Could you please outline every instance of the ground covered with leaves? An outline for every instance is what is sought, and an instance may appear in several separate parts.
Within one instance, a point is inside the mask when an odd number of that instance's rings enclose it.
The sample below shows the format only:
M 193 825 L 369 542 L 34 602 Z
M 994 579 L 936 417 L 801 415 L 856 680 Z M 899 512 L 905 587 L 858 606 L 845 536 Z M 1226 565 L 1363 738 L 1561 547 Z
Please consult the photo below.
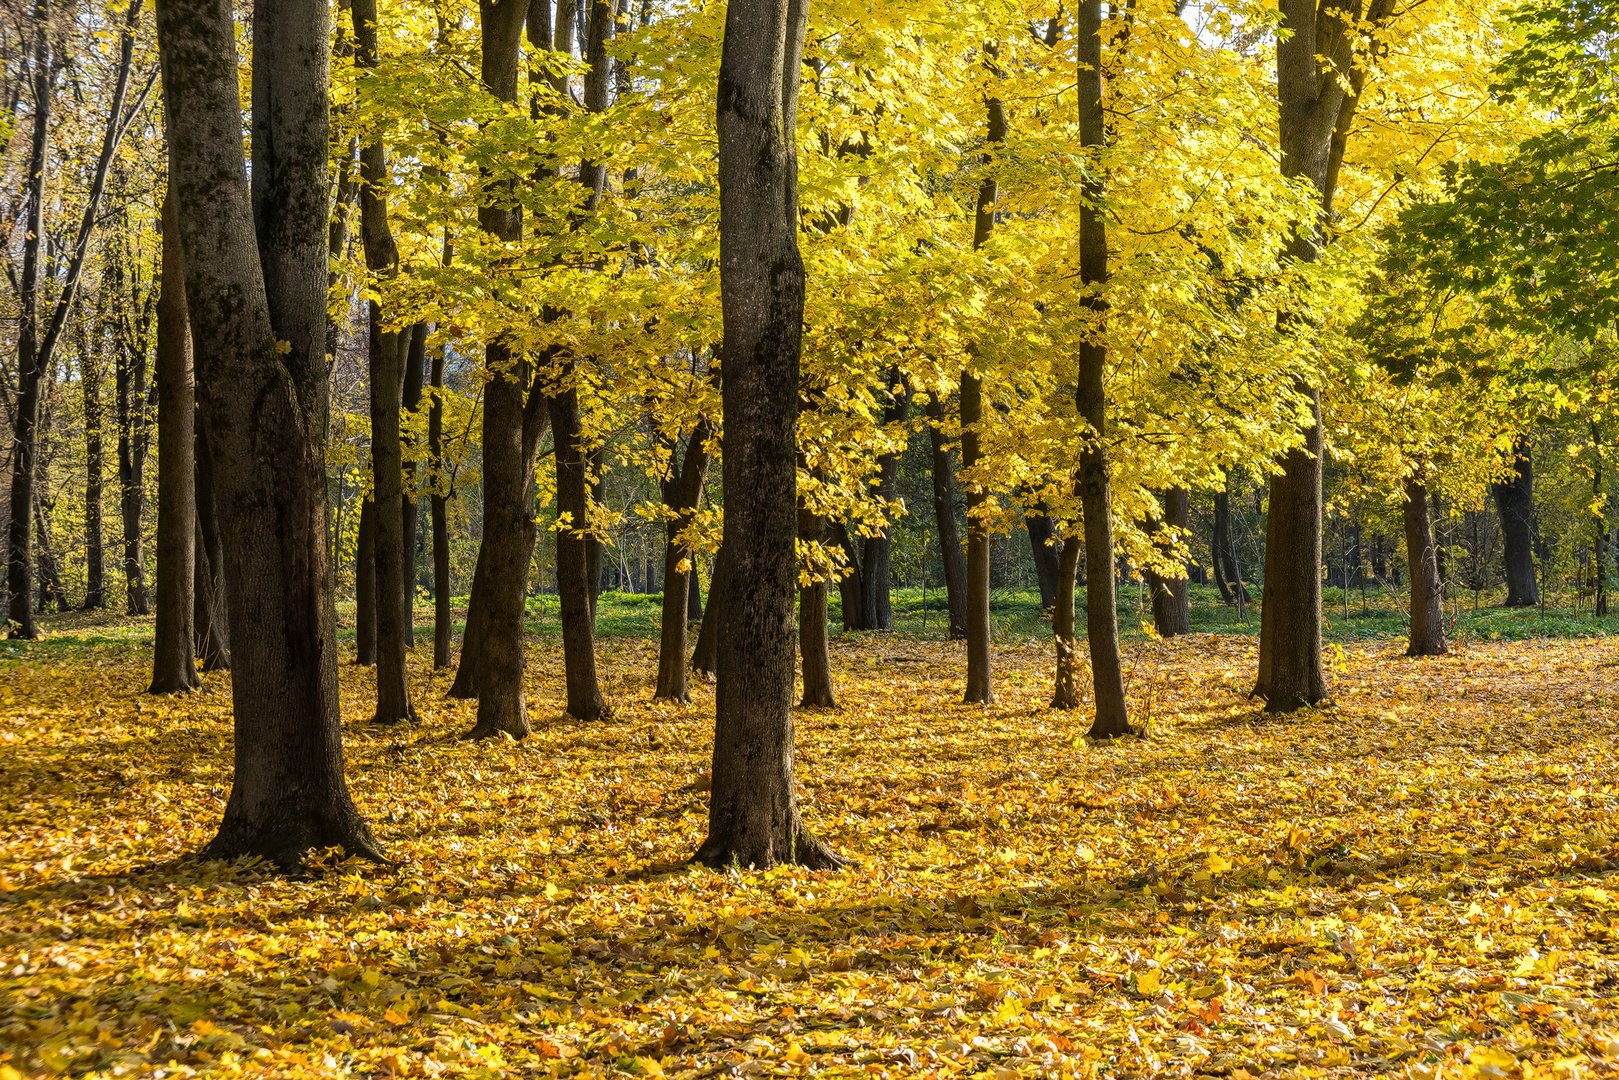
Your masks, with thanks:
M 842 710 L 801 714 L 799 771 L 809 824 L 856 865 L 840 872 L 713 873 L 683 865 L 704 835 L 712 689 L 700 686 L 691 707 L 652 705 L 653 643 L 623 638 L 602 645 L 613 721 L 588 725 L 559 717 L 561 650 L 541 642 L 529 669 L 536 734 L 525 742 L 460 743 L 472 709 L 442 697 L 448 678 L 416 671 L 419 728 L 368 728 L 369 673 L 344 669 L 350 782 L 397 867 L 339 863 L 293 881 L 251 866 L 188 862 L 217 820 L 229 778 L 228 693 L 151 699 L 142 653 L 115 640 L 0 663 L 0 1078 L 34 1074 L 386 1076 L 861 1074 L 865 1075 L 1594 1076 L 1619 1071 L 1618 640 L 1475 643 L 1440 661 L 1406 661 L 1393 641 L 1335 650 L 1336 706 L 1284 720 L 1263 717 L 1245 697 L 1254 664 L 1252 639 L 1209 635 L 1129 644 L 1130 699 L 1151 734 L 1104 747 L 1085 741 L 1086 716 L 1049 711 L 1050 649 L 1037 641 L 997 648 L 997 705 L 962 707 L 957 646 L 877 635 L 839 640 L 834 657 Z

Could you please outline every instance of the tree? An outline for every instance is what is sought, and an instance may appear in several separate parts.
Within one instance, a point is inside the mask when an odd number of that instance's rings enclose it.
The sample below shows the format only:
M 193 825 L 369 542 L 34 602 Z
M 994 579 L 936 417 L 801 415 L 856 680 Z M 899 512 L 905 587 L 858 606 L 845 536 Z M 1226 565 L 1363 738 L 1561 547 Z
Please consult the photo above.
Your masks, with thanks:
M 727 629 L 718 642 L 716 717 L 708 835 L 694 858 L 708 866 L 764 867 L 787 862 L 821 869 L 842 861 L 803 827 L 793 784 L 793 601 L 796 579 L 796 422 L 804 293 L 803 266 L 798 249 L 796 114 L 806 13 L 801 0 L 734 0 L 727 11 L 718 89 L 721 296 L 724 322 L 722 463 L 726 499 L 722 545 L 731 565 L 722 608 Z
M 254 11 L 252 188 L 244 160 L 232 5 L 226 0 L 162 0 L 157 19 L 164 88 L 172 123 L 172 179 L 182 214 L 181 231 L 198 382 L 214 464 L 236 665 L 233 683 L 235 742 L 233 786 L 217 834 L 204 851 L 210 857 L 260 856 L 292 868 L 312 850 L 336 845 L 353 854 L 382 858 L 349 793 L 344 773 L 338 696 L 336 628 L 325 542 L 326 313 L 328 9 L 323 0 L 263 0 Z

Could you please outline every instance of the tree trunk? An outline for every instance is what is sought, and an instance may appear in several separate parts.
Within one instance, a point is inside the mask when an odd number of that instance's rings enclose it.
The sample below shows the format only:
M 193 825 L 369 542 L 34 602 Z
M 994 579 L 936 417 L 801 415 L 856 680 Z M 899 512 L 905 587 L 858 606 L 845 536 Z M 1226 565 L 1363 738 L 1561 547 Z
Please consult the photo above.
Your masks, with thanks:
M 356 663 L 363 666 L 373 666 L 377 661 L 377 581 L 375 555 L 376 547 L 375 533 L 376 515 L 373 494 L 369 491 L 363 498 L 356 536 L 355 579 Z
M 484 614 L 490 590 L 484 545 L 480 543 L 468 596 L 468 603 L 463 634 L 461 652 L 456 674 L 446 696 L 456 699 L 475 699 L 478 695 L 478 670 L 484 635 Z
M 864 573 L 861 558 L 862 552 L 857 550 L 845 524 L 839 521 L 831 530 L 845 557 L 848 571 L 838 580 L 843 629 L 847 631 L 859 631 L 875 629 L 866 619 Z
M 415 606 L 418 576 L 419 512 L 420 467 L 413 461 L 404 468 L 402 507 L 403 586 L 404 598 L 402 633 L 407 647 L 415 646 Z M 414 415 L 421 407 L 426 356 L 426 342 L 429 330 L 428 323 L 417 323 L 410 329 L 403 376 L 402 409 Z
M 800 584 L 798 602 L 798 628 L 802 690 L 800 707 L 836 709 L 837 705 L 831 672 L 828 624 L 828 583 L 818 575 L 809 585 Z M 819 515 L 800 508 L 798 515 L 799 538 L 807 544 L 824 544 L 827 539 L 826 521 Z
M 1053 632 L 1056 651 L 1056 678 L 1051 707 L 1067 710 L 1078 708 L 1079 667 L 1076 628 L 1075 590 L 1079 563 L 1083 546 L 1079 536 L 1070 536 L 1065 541 L 1059 556 L 1052 609 Z
M 701 622 L 691 661 L 692 670 L 706 678 L 714 678 L 717 668 L 718 641 L 720 636 L 724 602 L 729 575 L 728 560 L 722 547 L 713 560 L 708 601 Z
M 1507 594 L 1505 605 L 1509 607 L 1531 607 L 1539 604 L 1534 551 L 1534 513 L 1531 445 L 1527 438 L 1520 437 L 1513 442 L 1514 472 L 1505 481 L 1491 485 L 1501 520 L 1503 549 Z
M 795 139 L 798 87 L 806 15 L 802 0 L 733 0 L 727 12 L 718 90 L 721 293 L 724 331 L 723 429 L 724 549 L 733 566 L 724 605 L 727 627 L 718 644 L 716 717 L 708 836 L 694 858 L 708 866 L 768 867 L 785 861 L 819 869 L 842 862 L 801 823 L 794 786 L 793 684 L 794 680 L 793 602 L 797 578 L 795 430 L 799 396 L 804 280 L 798 245 L 797 169 Z
M 418 720 L 410 694 L 406 661 L 409 642 L 407 600 L 412 584 L 407 568 L 403 453 L 400 418 L 406 367 L 414 333 L 385 329 L 381 300 L 374 296 L 368 303 L 368 350 L 373 488 L 372 531 L 376 613 L 376 706 L 372 721 L 383 725 Z M 361 146 L 361 229 L 366 266 L 379 292 L 397 271 L 398 254 L 389 221 L 386 193 L 389 175 L 385 148 L 379 137 Z M 377 0 L 351 0 L 356 64 L 364 72 L 374 69 L 378 60 Z
M 1242 579 L 1234 540 L 1231 534 L 1231 516 L 1229 491 L 1223 487 L 1214 496 L 1211 570 L 1223 602 L 1232 605 L 1246 605 L 1250 599 Z
M 523 622 L 527 574 L 533 534 L 524 456 L 524 405 L 530 377 L 528 360 L 505 339 L 487 342 L 484 361 L 492 377 L 485 387 L 483 422 L 484 509 L 481 560 L 491 587 L 479 600 L 481 626 L 476 661 L 478 716 L 469 737 L 525 736 L 530 732 L 523 692 L 525 661 Z M 480 0 L 481 75 L 485 88 L 499 101 L 516 102 L 518 49 L 527 9 L 520 4 Z M 511 204 L 512 182 L 483 177 L 488 198 L 478 207 L 479 226 L 497 241 L 509 244 L 521 240 L 521 209 Z
M 1592 501 L 1594 614 L 1600 618 L 1609 615 L 1607 568 L 1609 539 L 1608 526 L 1608 512 L 1609 501 L 1605 489 L 1603 473 L 1601 430 L 1597 422 L 1593 420 L 1590 425 L 1593 457 Z
M 233 682 L 235 724 L 233 785 L 218 832 L 204 854 L 223 859 L 255 854 L 293 868 L 312 850 L 335 845 L 353 854 L 382 857 L 349 794 L 343 769 L 335 624 L 326 545 L 326 177 L 329 20 L 325 0 L 261 0 L 254 11 L 252 202 L 247 189 L 232 6 L 227 0 L 165 0 L 157 17 L 177 197 L 197 365 L 223 534 L 232 643 L 239 661 Z
M 122 344 L 118 351 L 115 379 L 118 396 L 120 501 L 123 563 L 126 582 L 126 612 L 131 615 L 150 615 L 150 601 L 145 572 L 145 554 L 142 524 L 145 506 L 145 464 L 147 455 L 148 397 L 147 357 L 142 354 L 132 354 Z
M 1108 738 L 1131 733 L 1124 693 L 1116 610 L 1110 471 L 1106 441 L 1107 402 L 1104 381 L 1107 353 L 1101 333 L 1108 306 L 1101 292 L 1109 277 L 1109 251 L 1102 206 L 1104 187 L 1099 175 L 1085 181 L 1086 196 L 1080 211 L 1080 279 L 1086 291 L 1085 304 L 1095 315 L 1093 333 L 1080 343 L 1075 403 L 1079 417 L 1089 426 L 1080 452 L 1078 484 L 1083 517 L 1086 559 L 1087 629 L 1095 706 L 1091 737 Z M 1077 10 L 1079 76 L 1077 96 L 1082 145 L 1099 149 L 1106 146 L 1102 69 L 1101 0 L 1082 0 Z
M 686 575 L 688 592 L 687 613 L 688 626 L 691 622 L 702 620 L 704 613 L 704 607 L 694 559 L 692 570 Z
M 1423 483 L 1413 478 L 1406 480 L 1404 487 L 1405 501 L 1403 511 L 1408 565 L 1411 582 L 1409 656 L 1439 656 L 1447 652 L 1442 603 L 1442 584 L 1438 570 L 1437 551 L 1430 523 L 1427 489 Z
M 1031 549 L 1041 601 L 1041 611 L 1050 611 L 1058 601 L 1061 552 L 1053 541 L 1055 530 L 1045 503 L 1039 502 L 1025 514 L 1025 527 L 1031 545 Z
M 1145 575 L 1150 589 L 1155 630 L 1163 639 L 1190 633 L 1188 578 L 1184 574 L 1178 577 L 1166 578 L 1149 569 Z M 1184 488 L 1174 488 L 1164 493 L 1162 525 L 1175 529 L 1178 536 L 1184 532 L 1189 518 L 1189 492 Z
M 156 537 L 156 617 L 151 694 L 191 691 L 201 685 L 195 662 L 195 573 L 197 524 L 195 494 L 195 400 L 187 307 L 179 231 L 179 210 L 171 187 L 163 202 L 161 225 L 162 263 L 157 315 L 158 470 L 159 495 Z
M 102 366 L 90 344 L 87 333 L 81 333 L 81 363 L 85 420 L 86 464 L 85 508 L 86 560 L 86 590 L 83 609 L 89 611 L 106 609 L 105 558 L 103 522 L 104 416 L 102 405 Z
M 557 502 L 560 519 L 556 535 L 558 584 L 563 640 L 568 715 L 584 720 L 606 719 L 611 713 L 601 693 L 596 666 L 591 574 L 588 566 L 589 494 L 587 455 L 583 446 L 577 387 L 570 383 L 550 399 L 551 422 L 555 449 Z
M 206 427 L 199 408 L 194 419 L 194 485 L 197 528 L 196 532 L 194 578 L 196 651 L 204 672 L 230 670 L 228 627 L 225 593 L 223 544 L 216 505 L 211 451 L 206 436 Z
M 963 640 L 966 636 L 966 567 L 957 527 L 956 514 L 956 489 L 953 463 L 944 430 L 946 408 L 944 402 L 935 393 L 928 401 L 927 410 L 932 458 L 931 474 L 936 529 L 945 581 L 949 616 L 948 635 L 950 640 Z
M 885 519 L 883 530 L 878 536 L 865 538 L 862 561 L 862 621 L 867 628 L 887 631 L 893 629 L 891 590 L 892 524 Z M 890 399 L 883 416 L 883 424 L 889 428 L 904 425 L 909 416 L 910 394 L 898 369 L 891 369 L 886 376 Z M 894 451 L 879 455 L 878 497 L 887 502 L 897 499 L 900 452 Z
M 446 348 L 441 345 L 432 355 L 431 384 L 434 390 L 429 411 L 428 428 L 429 450 L 435 474 L 430 503 L 434 584 L 434 637 L 433 666 L 436 671 L 450 667 L 452 647 L 450 560 L 447 508 L 450 496 L 443 443 L 443 399 L 445 374 Z
M 696 551 L 681 541 L 681 534 L 691 523 L 701 496 L 708 463 L 708 441 L 713 435 L 712 426 L 706 417 L 699 421 L 689 439 L 677 478 L 665 485 L 664 497 L 670 516 L 667 523 L 658 671 L 654 700 L 689 701 L 686 648 L 690 606 L 689 580 L 694 582 Z

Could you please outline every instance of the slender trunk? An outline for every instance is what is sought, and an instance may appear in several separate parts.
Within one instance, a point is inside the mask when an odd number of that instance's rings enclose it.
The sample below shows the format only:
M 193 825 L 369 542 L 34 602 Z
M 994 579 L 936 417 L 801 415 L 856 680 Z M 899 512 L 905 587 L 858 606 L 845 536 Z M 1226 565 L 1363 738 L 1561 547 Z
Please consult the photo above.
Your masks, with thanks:
M 404 467 L 402 507 L 403 599 L 402 634 L 407 647 L 415 646 L 415 605 L 418 578 L 419 512 L 420 469 L 413 453 L 411 463 Z M 410 328 L 403 375 L 402 408 L 413 415 L 421 408 L 426 357 L 426 344 L 429 328 L 428 323 L 418 323 Z
M 484 610 L 487 605 L 490 588 L 485 547 L 480 544 L 468 593 L 468 603 L 463 632 L 461 652 L 455 678 L 446 694 L 455 699 L 475 699 L 478 695 L 478 671 L 484 636 Z
M 796 422 L 804 293 L 803 265 L 798 252 L 797 166 L 794 133 L 806 12 L 802 0 L 734 0 L 727 12 L 718 91 L 721 295 L 724 319 L 723 476 L 726 499 L 722 547 L 732 566 L 723 605 L 727 627 L 718 644 L 716 715 L 708 835 L 694 858 L 706 865 L 764 868 L 785 862 L 821 869 L 842 861 L 807 831 L 800 818 L 794 784 L 793 684 L 794 680 L 793 601 L 796 583 Z
M 577 389 L 571 385 L 551 397 L 550 406 L 555 453 L 559 523 L 556 535 L 558 585 L 562 626 L 568 715 L 585 720 L 606 719 L 611 713 L 601 693 L 596 666 L 591 579 L 587 555 L 589 490 L 586 453 L 582 443 L 581 420 Z
M 1427 489 L 1421 481 L 1412 478 L 1405 482 L 1405 501 L 1403 512 L 1409 574 L 1411 578 L 1409 656 L 1438 656 L 1447 652 L 1442 603 L 1442 585 L 1438 569 L 1437 554 L 1429 514 Z
M 150 614 L 150 602 L 145 571 L 145 554 L 142 524 L 145 506 L 145 464 L 147 455 L 148 397 L 147 357 L 143 353 L 131 352 L 126 344 L 120 344 L 118 351 L 115 379 L 118 396 L 117 408 L 119 427 L 118 444 L 123 565 L 126 582 L 126 612 L 132 615 Z
M 375 555 L 376 512 L 372 492 L 367 492 L 362 502 L 357 531 L 355 558 L 355 588 L 356 664 L 370 666 L 377 662 L 377 581 Z
M 834 537 L 845 557 L 847 572 L 839 578 L 840 603 L 844 631 L 858 631 L 874 629 L 866 620 L 864 570 L 861 560 L 862 552 L 857 550 L 845 524 L 838 522 L 832 529 Z
M 533 533 L 524 456 L 524 412 L 530 377 L 529 360 L 502 337 L 486 343 L 485 362 L 491 377 L 484 390 L 484 508 L 481 559 L 491 588 L 479 599 L 481 626 L 476 663 L 478 715 L 469 737 L 526 736 L 530 730 L 523 690 L 525 659 L 523 616 Z M 486 89 L 502 102 L 516 102 L 518 49 L 527 11 L 523 5 L 480 0 L 481 77 Z M 486 195 L 478 210 L 480 228 L 496 242 L 510 244 L 522 239 L 521 209 L 512 204 L 512 181 L 483 177 Z
M 687 618 L 688 624 L 702 620 L 704 613 L 704 606 L 694 560 L 692 570 L 686 575 L 688 595 L 687 608 Z
M 428 420 L 429 453 L 433 464 L 434 480 L 430 502 L 433 559 L 434 631 L 433 665 L 436 671 L 451 666 L 452 641 L 450 579 L 450 552 L 447 509 L 449 496 L 443 437 L 443 400 L 445 376 L 446 348 L 441 345 L 433 354 L 430 382 L 433 389 Z
M 1536 574 L 1534 550 L 1534 526 L 1533 473 L 1531 447 L 1528 439 L 1520 437 L 1513 444 L 1513 473 L 1505 480 L 1491 486 L 1500 516 L 1507 592 L 1505 607 L 1532 607 L 1540 602 Z
M 1167 578 L 1149 569 L 1145 575 L 1150 589 L 1155 630 L 1161 637 L 1168 638 L 1190 633 L 1189 596 L 1188 580 L 1185 574 Z M 1163 494 L 1163 511 L 1161 525 L 1176 530 L 1177 536 L 1183 534 L 1189 518 L 1189 491 L 1184 488 L 1173 488 Z
M 230 664 L 223 544 L 216 505 L 212 458 L 206 434 L 206 427 L 199 409 L 193 423 L 195 468 L 194 483 L 197 529 L 196 554 L 194 573 L 196 606 L 194 614 L 197 653 L 204 672 L 229 670 Z
M 1041 599 L 1041 611 L 1050 611 L 1058 599 L 1061 551 L 1055 541 L 1055 529 L 1044 502 L 1039 502 L 1025 514 L 1025 527 L 1031 546 L 1031 552 L 1036 572 L 1036 577 Z
M 103 519 L 104 430 L 102 400 L 102 369 L 99 358 L 94 355 L 86 334 L 80 333 L 81 362 L 85 418 L 86 466 L 85 511 L 86 554 L 87 566 L 84 610 L 100 610 L 106 607 L 105 582 L 105 561 Z
M 700 420 L 689 439 L 678 476 L 665 487 L 665 502 L 670 515 L 667 525 L 657 681 L 654 700 L 689 701 L 686 650 L 690 605 L 689 581 L 695 581 L 695 551 L 680 538 L 692 521 L 700 499 L 708 465 L 708 441 L 712 436 L 712 426 L 706 418 Z
M 187 692 L 201 685 L 195 662 L 195 573 L 197 524 L 195 494 L 195 400 L 187 307 L 179 232 L 179 210 L 171 188 L 164 200 L 162 211 L 162 250 L 161 281 L 157 312 L 158 468 L 159 491 L 156 539 L 156 617 L 152 676 L 150 694 Z
M 1066 539 L 1060 552 L 1052 609 L 1053 632 L 1056 651 L 1056 679 L 1051 707 L 1069 710 L 1078 708 L 1079 664 L 1076 625 L 1075 587 L 1083 543 L 1079 537 L 1071 536 Z
M 948 636 L 950 640 L 961 640 L 966 638 L 966 567 L 956 521 L 956 488 L 953 463 L 944 430 L 946 410 L 944 401 L 936 394 L 929 398 L 927 406 L 928 426 L 932 456 L 931 476 L 936 529 L 946 588 L 948 612 Z
M 891 589 L 892 523 L 885 521 L 881 534 L 865 539 L 862 563 L 862 622 L 868 629 L 893 630 Z M 909 416 L 910 395 L 901 373 L 896 369 L 888 371 L 886 379 L 891 397 L 882 417 L 885 428 L 903 427 Z M 900 452 L 896 450 L 880 455 L 877 495 L 887 503 L 898 498 L 898 485 Z
M 802 690 L 800 707 L 837 708 L 830 663 L 828 620 L 828 584 L 824 578 L 818 576 L 810 584 L 800 584 L 798 598 L 798 628 Z M 827 537 L 826 520 L 819 515 L 800 508 L 798 515 L 799 538 L 806 544 L 825 544 Z
M 1078 483 L 1083 518 L 1086 559 L 1086 601 L 1087 631 L 1096 713 L 1090 734 L 1101 739 L 1131 733 L 1124 693 L 1116 611 L 1110 470 L 1106 438 L 1107 401 L 1104 383 L 1107 354 L 1102 335 L 1108 305 L 1101 292 L 1109 277 L 1109 249 L 1101 202 L 1106 192 L 1099 174 L 1087 180 L 1080 224 L 1080 279 L 1086 291 L 1085 303 L 1096 319 L 1090 335 L 1080 344 L 1075 402 L 1078 414 L 1088 427 L 1080 453 Z M 1099 149 L 1106 145 L 1102 71 L 1101 0 L 1081 0 L 1077 12 L 1079 76 L 1077 96 L 1082 145 Z
M 722 628 L 723 612 L 729 577 L 729 562 L 722 547 L 713 560 L 708 601 L 700 623 L 698 636 L 693 648 L 691 664 L 692 670 L 698 674 L 711 679 L 716 675 L 718 643 Z
M 343 767 L 335 622 L 326 545 L 326 160 L 329 21 L 325 0 L 261 0 L 254 11 L 252 201 L 243 153 L 234 18 L 229 0 L 165 0 L 157 15 L 177 203 L 186 208 L 180 223 L 200 396 L 214 462 L 237 669 L 232 684 L 235 721 L 233 783 L 218 833 L 204 852 L 212 857 L 260 856 L 288 867 L 300 865 L 310 850 L 331 846 L 374 858 L 381 856 L 348 791 Z
M 1594 612 L 1599 618 L 1609 615 L 1607 565 L 1609 540 L 1608 527 L 1608 500 L 1604 485 L 1601 430 L 1597 422 L 1591 421 L 1593 463 L 1592 500 Z

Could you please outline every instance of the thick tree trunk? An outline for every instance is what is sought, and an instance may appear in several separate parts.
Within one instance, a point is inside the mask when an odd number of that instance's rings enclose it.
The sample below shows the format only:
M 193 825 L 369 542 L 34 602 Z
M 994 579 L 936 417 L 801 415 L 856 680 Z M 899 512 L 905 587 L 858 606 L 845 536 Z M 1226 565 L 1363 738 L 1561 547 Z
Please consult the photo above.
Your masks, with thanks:
M 1041 601 L 1041 611 L 1050 611 L 1058 601 L 1061 552 L 1054 542 L 1055 529 L 1044 502 L 1035 505 L 1025 516 L 1025 527 L 1031 545 L 1031 549 Z
M 350 796 L 344 775 L 338 692 L 336 632 L 326 545 L 326 177 L 329 20 L 325 0 L 261 0 L 254 12 L 252 203 L 246 186 L 232 5 L 226 0 L 165 0 L 157 19 L 177 192 L 200 395 L 213 455 L 237 667 L 233 681 L 235 766 L 232 788 L 218 833 L 204 853 L 212 857 L 261 856 L 288 867 L 299 865 L 310 850 L 336 845 L 353 854 L 381 857 Z
M 691 663 L 692 670 L 703 677 L 713 679 L 717 670 L 718 643 L 722 627 L 724 602 L 729 575 L 728 565 L 723 546 L 713 559 L 708 601 L 700 623 L 697 639 L 694 645 Z
M 1118 638 L 1115 587 L 1110 468 L 1106 445 L 1107 401 L 1104 383 L 1107 354 L 1101 331 L 1109 308 L 1101 292 L 1110 274 L 1108 241 L 1101 203 L 1104 196 L 1104 182 L 1098 174 L 1087 181 L 1080 223 L 1080 279 L 1086 291 L 1085 303 L 1095 315 L 1093 334 L 1080 343 L 1075 401 L 1079 417 L 1088 425 L 1079 457 L 1078 485 L 1083 517 L 1086 560 L 1086 614 L 1095 708 L 1091 737 L 1108 738 L 1130 733 Z M 1077 98 L 1082 145 L 1099 149 L 1106 146 L 1102 69 L 1101 0 L 1082 0 L 1077 10 L 1079 76 Z
M 792 702 L 794 675 L 793 604 L 796 582 L 796 422 L 804 293 L 803 265 L 798 252 L 797 168 L 795 142 L 798 86 L 806 15 L 802 0 L 733 0 L 727 12 L 718 93 L 721 291 L 724 323 L 723 476 L 726 495 L 723 547 L 732 564 L 725 604 L 726 631 L 719 640 L 715 735 L 708 835 L 694 859 L 712 867 L 768 867 L 785 861 L 815 868 L 837 866 L 841 861 L 807 831 L 800 819 L 794 787 L 794 732 Z
M 197 530 L 194 573 L 196 651 L 204 672 L 230 670 L 230 663 L 223 546 L 216 504 L 212 457 L 206 434 L 206 426 L 198 409 L 193 426 L 195 467 L 194 484 Z
M 524 456 L 524 408 L 531 366 L 505 339 L 497 339 L 486 344 L 486 367 L 492 376 L 485 389 L 483 421 L 484 508 L 481 559 L 491 587 L 479 600 L 481 625 L 476 659 L 477 721 L 468 737 L 483 738 L 506 734 L 519 739 L 530 733 L 523 691 L 525 663 L 523 615 L 533 533 Z M 480 0 L 481 75 L 485 88 L 501 101 L 516 102 L 518 47 L 527 11 L 524 5 Z M 478 209 L 480 227 L 495 240 L 510 244 L 521 239 L 521 210 L 510 204 L 511 182 L 484 178 L 490 196 Z
M 157 317 L 158 463 L 159 492 L 156 537 L 156 616 L 151 694 L 191 691 L 201 685 L 195 662 L 195 576 L 197 523 L 195 492 L 195 399 L 187 306 L 180 243 L 179 210 L 171 187 L 162 206 L 162 265 Z
M 953 463 L 944 430 L 946 414 L 945 403 L 936 394 L 928 400 L 927 410 L 932 458 L 931 473 L 935 522 L 946 589 L 948 612 L 948 637 L 952 640 L 963 640 L 966 636 L 966 566 L 956 522 L 956 488 Z
M 577 387 L 568 385 L 550 400 L 556 467 L 557 505 L 561 521 L 557 530 L 557 576 L 561 614 L 568 715 L 585 720 L 606 719 L 611 713 L 601 694 L 596 665 L 592 589 L 592 577 L 588 566 L 589 494 L 586 451 L 583 445 Z
M 1078 708 L 1079 662 L 1076 622 L 1075 590 L 1079 563 L 1084 545 L 1078 536 L 1070 536 L 1064 542 L 1059 558 L 1052 609 L 1053 630 L 1056 653 L 1056 678 L 1051 707 L 1067 710 Z
M 1437 546 L 1434 541 L 1429 514 L 1427 489 L 1423 483 L 1413 478 L 1406 481 L 1404 486 L 1405 502 L 1403 510 L 1408 567 L 1411 581 L 1410 610 L 1409 656 L 1438 656 L 1447 652 L 1442 603 L 1443 594 L 1437 559 Z
M 1190 633 L 1188 578 L 1184 575 L 1167 578 L 1149 569 L 1145 575 L 1151 594 L 1155 630 L 1163 639 Z M 1163 508 L 1162 525 L 1176 530 L 1177 536 L 1184 532 L 1189 518 L 1189 491 L 1184 488 L 1173 488 L 1163 494 Z
M 404 601 L 402 634 L 408 647 L 415 646 L 415 606 L 418 579 L 419 499 L 420 468 L 414 461 L 404 469 L 404 488 L 402 500 L 402 536 Z M 417 323 L 410 330 L 403 376 L 402 409 L 414 415 L 421 407 L 426 359 L 426 344 L 429 328 L 428 323 Z
M 400 421 L 406 365 L 414 333 L 385 329 L 381 300 L 374 297 L 368 302 L 368 350 L 373 488 L 372 531 L 376 613 L 376 705 L 372 721 L 383 725 L 418 720 L 410 694 L 406 661 L 409 640 L 407 598 L 413 586 L 407 569 L 403 452 Z M 389 221 L 386 195 L 389 173 L 385 147 L 378 138 L 361 146 L 361 224 L 365 263 L 379 290 L 397 271 L 398 255 Z M 363 70 L 375 69 L 378 59 L 377 0 L 351 0 L 356 64 Z
M 658 669 L 654 700 L 689 701 L 686 648 L 691 602 L 689 582 L 694 581 L 696 552 L 681 541 L 680 535 L 692 521 L 701 496 L 708 463 L 708 440 L 713 437 L 712 426 L 705 417 L 699 421 L 688 441 L 678 475 L 665 486 L 665 503 L 670 515 L 667 525 Z
M 375 555 L 376 549 L 376 512 L 372 492 L 367 492 L 363 499 L 357 529 L 355 559 L 355 590 L 356 664 L 370 666 L 377 662 L 377 581 Z
M 452 639 L 450 581 L 450 552 L 447 509 L 450 492 L 445 489 L 448 484 L 443 441 L 443 401 L 446 349 L 441 345 L 433 354 L 430 382 L 434 390 L 429 412 L 428 427 L 429 451 L 435 472 L 435 480 L 430 502 L 433 562 L 434 630 L 433 666 L 436 671 L 451 667 Z
M 1536 577 L 1534 533 L 1533 469 L 1530 443 L 1526 437 L 1514 441 L 1514 472 L 1505 481 L 1491 485 L 1500 516 L 1507 593 L 1505 607 L 1534 607 L 1540 602 Z

